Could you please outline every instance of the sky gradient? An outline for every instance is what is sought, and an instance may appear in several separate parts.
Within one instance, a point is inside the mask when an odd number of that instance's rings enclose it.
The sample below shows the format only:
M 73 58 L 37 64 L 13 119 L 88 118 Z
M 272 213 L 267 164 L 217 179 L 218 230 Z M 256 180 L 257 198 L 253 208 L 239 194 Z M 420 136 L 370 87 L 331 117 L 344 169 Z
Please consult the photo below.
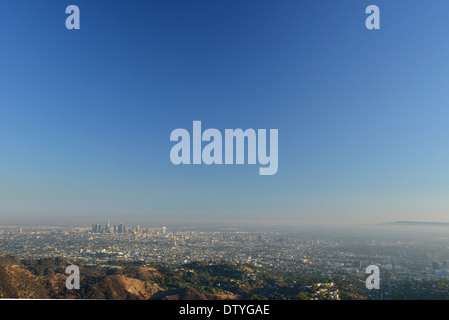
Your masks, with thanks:
M 449 222 L 449 24 L 447 17 L 449 2 L 445 0 L 426 1 L 298 0 L 271 1 L 266 0 L 116 1 L 18 1 L 3 1 L 0 6 L 0 224 L 63 224 L 118 223 L 222 222 L 287 223 L 357 223 L 408 220 Z M 275 176 L 258 176 L 259 165 L 227 166 L 174 166 L 170 160 L 170 132 L 178 127 L 191 131 L 193 120 L 201 120 L 203 128 L 279 129 L 279 169 Z M 381 12 L 381 30 L 370 31 L 365 28 L 365 8 L 371 4 L 379 5 Z M 65 7 L 72 4 L 78 5 L 81 12 L 81 30 L 65 29 Z

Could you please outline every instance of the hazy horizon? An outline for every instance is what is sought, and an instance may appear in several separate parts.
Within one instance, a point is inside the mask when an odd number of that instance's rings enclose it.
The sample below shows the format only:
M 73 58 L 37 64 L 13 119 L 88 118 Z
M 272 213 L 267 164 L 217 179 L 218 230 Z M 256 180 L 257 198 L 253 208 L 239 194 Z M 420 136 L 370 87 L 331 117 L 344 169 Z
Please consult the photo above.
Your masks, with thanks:
M 219 221 L 202 221 L 187 219 L 183 221 L 157 220 L 140 220 L 110 219 L 103 221 L 97 221 L 91 221 L 67 223 L 34 223 L 30 222 L 18 223 L 1 223 L 0 227 L 12 228 L 15 227 L 19 228 L 46 227 L 79 228 L 90 228 L 94 224 L 106 225 L 108 222 L 112 225 L 116 225 L 123 224 L 130 227 L 134 227 L 138 225 L 143 228 L 149 228 L 156 229 L 164 227 L 177 229 L 181 228 L 190 229 L 201 228 L 220 229 L 263 230 L 267 231 L 282 230 L 286 231 L 315 230 L 370 230 L 374 232 L 377 230 L 389 231 L 396 230 L 408 231 L 412 230 L 423 231 L 444 231 L 449 230 L 449 222 L 421 221 L 390 221 L 363 223 L 336 223 L 320 221 L 297 222 L 295 223 L 290 222 L 266 223 L 259 221 L 244 221 L 234 222 L 227 220 Z

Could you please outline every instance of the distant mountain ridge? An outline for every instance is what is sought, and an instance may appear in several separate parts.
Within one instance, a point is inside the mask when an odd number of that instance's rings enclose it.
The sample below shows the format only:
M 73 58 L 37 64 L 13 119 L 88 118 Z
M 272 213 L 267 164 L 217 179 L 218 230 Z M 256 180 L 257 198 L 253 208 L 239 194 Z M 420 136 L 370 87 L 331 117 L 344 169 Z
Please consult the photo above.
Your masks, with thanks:
M 449 223 L 447 222 L 434 222 L 416 221 L 394 221 L 396 222 L 392 222 L 384 223 L 384 225 L 394 225 L 413 226 L 448 226 L 449 228 Z

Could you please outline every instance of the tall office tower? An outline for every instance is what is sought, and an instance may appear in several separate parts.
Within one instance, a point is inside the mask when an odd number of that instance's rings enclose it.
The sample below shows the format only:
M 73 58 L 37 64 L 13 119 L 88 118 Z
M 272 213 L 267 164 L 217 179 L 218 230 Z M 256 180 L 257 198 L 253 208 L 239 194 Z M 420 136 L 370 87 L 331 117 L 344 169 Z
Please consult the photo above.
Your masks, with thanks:
M 164 227 L 166 226 L 162 227 L 162 234 L 165 235 L 166 233 L 166 227 Z
M 140 231 L 140 227 L 138 224 L 136 228 L 136 233 L 139 233 Z
M 96 224 L 92 224 L 92 232 L 95 233 L 97 232 L 97 225 Z
M 124 227 L 123 223 L 120 223 L 118 227 L 118 233 L 124 233 Z
M 109 229 L 110 225 L 110 223 L 108 219 L 106 226 L 106 229 Z
M 434 271 L 434 272 L 440 269 L 440 263 L 438 261 L 434 261 L 433 263 L 432 261 L 432 271 Z

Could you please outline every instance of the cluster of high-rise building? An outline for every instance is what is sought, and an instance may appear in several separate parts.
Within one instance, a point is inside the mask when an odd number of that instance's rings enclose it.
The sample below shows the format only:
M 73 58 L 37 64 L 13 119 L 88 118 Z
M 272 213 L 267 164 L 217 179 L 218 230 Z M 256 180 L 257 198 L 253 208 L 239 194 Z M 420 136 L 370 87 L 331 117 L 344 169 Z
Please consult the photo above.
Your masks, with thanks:
M 118 225 L 111 225 L 109 221 L 105 225 L 97 224 L 92 224 L 92 232 L 95 233 L 120 233 L 135 232 L 139 233 L 140 229 L 138 225 L 133 231 L 133 228 L 127 229 L 125 225 L 122 222 Z
M 149 233 L 149 229 L 147 228 L 141 229 L 139 225 L 138 225 L 134 227 L 129 227 L 127 228 L 122 222 L 118 225 L 111 225 L 109 221 L 104 225 L 98 224 L 92 224 L 92 232 L 95 233 L 107 233 L 111 234 L 116 233 L 120 234 L 129 233 L 139 234 L 140 233 Z M 162 234 L 166 234 L 166 227 L 162 227 Z

